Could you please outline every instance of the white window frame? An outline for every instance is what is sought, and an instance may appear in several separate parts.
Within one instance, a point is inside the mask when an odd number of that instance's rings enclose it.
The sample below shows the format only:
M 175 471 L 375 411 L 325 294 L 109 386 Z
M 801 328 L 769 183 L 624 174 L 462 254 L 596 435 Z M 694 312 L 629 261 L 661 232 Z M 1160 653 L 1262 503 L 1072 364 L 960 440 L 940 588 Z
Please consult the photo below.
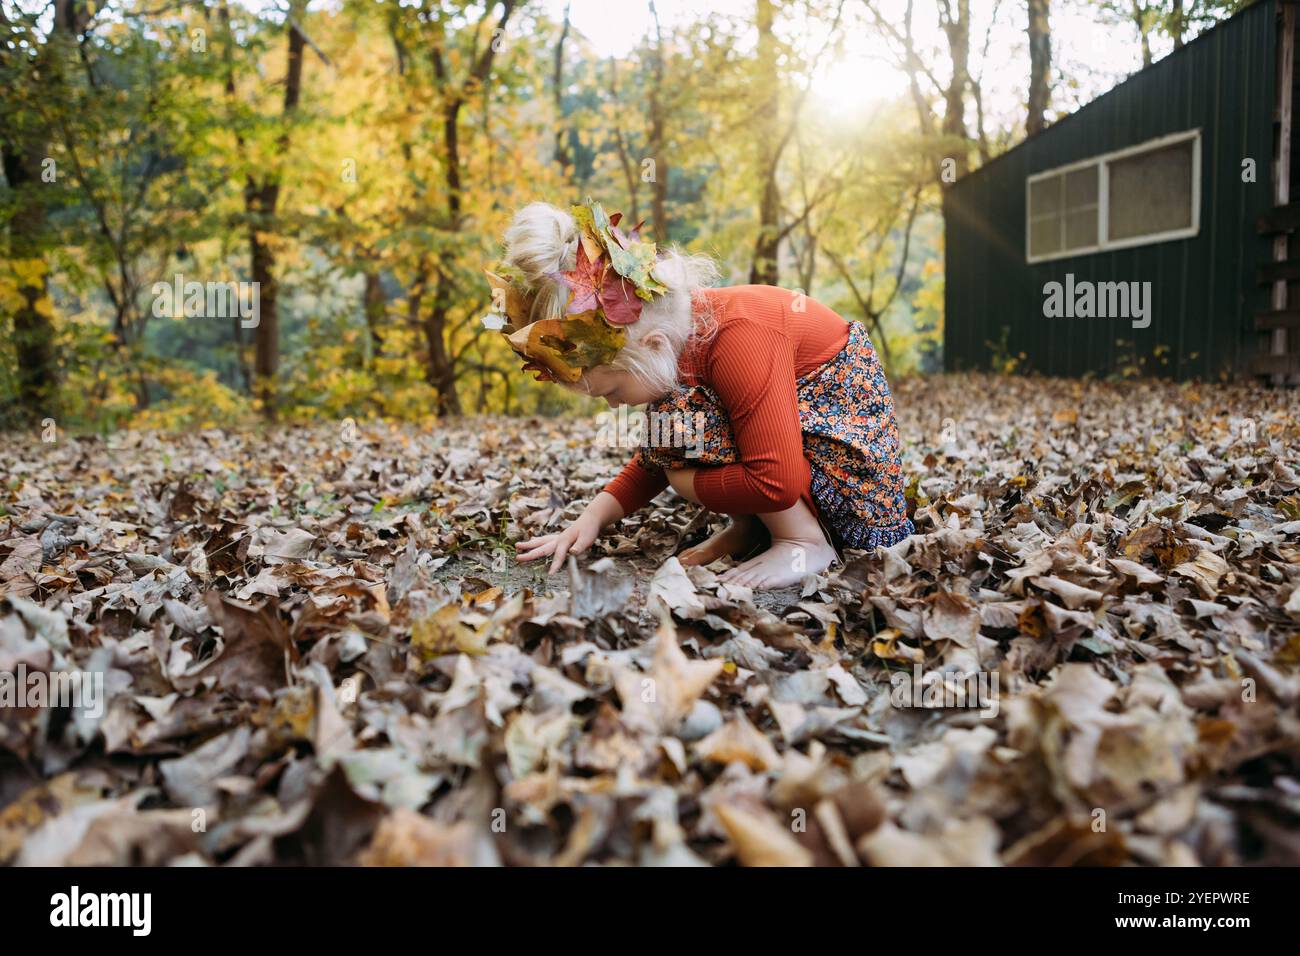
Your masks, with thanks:
M 1026 262 L 1031 264 L 1041 262 L 1187 238 L 1197 235 L 1200 229 L 1201 193 L 1202 129 L 1199 127 L 1149 140 L 1138 144 L 1032 174 L 1025 179 L 1025 211 L 1024 236 Z M 1179 229 L 1116 240 L 1108 240 L 1109 222 L 1109 163 L 1178 144 L 1188 140 L 1193 140 L 1191 180 L 1191 225 Z M 1031 221 L 1030 191 L 1032 183 L 1093 165 L 1098 166 L 1097 244 L 1064 251 L 1035 255 L 1030 253 Z

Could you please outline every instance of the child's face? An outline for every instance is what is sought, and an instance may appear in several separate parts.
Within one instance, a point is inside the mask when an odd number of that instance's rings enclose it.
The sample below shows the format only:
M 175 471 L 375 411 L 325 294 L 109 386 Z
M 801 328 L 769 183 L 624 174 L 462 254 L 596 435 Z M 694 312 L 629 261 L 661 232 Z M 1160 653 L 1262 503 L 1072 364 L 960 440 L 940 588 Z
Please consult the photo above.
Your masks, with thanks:
M 565 386 L 578 393 L 605 399 L 611 408 L 626 405 L 643 405 L 660 397 L 635 378 L 630 372 L 605 365 L 593 368 L 586 372 L 577 384 Z

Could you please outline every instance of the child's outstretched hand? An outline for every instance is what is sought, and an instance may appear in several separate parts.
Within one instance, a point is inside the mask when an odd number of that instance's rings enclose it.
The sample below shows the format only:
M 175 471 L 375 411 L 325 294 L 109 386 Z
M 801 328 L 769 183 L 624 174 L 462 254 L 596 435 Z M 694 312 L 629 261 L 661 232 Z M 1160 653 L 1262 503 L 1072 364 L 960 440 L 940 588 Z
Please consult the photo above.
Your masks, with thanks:
M 523 562 L 550 555 L 554 555 L 548 574 L 559 571 L 568 555 L 585 553 L 589 549 L 605 526 L 624 517 L 622 508 L 617 499 L 606 492 L 601 492 L 586 508 L 580 516 L 561 532 L 537 536 L 517 544 L 517 560 Z
M 562 566 L 567 555 L 585 553 L 595 541 L 601 529 L 601 525 L 585 512 L 562 531 L 532 538 L 517 544 L 517 560 L 524 562 L 548 555 L 554 555 L 548 573 L 556 573 Z

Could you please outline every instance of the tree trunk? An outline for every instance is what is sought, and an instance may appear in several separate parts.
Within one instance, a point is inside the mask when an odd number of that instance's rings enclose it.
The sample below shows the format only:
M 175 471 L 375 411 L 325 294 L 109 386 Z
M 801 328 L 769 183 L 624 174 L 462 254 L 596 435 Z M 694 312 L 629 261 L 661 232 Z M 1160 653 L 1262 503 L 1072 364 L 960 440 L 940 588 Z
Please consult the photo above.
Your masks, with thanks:
M 225 92 L 231 111 L 231 124 L 235 125 L 233 111 L 236 95 L 233 55 L 235 40 L 230 23 L 229 6 L 227 0 L 223 0 L 218 9 L 218 15 L 225 33 L 223 56 L 225 71 Z M 231 323 L 237 371 L 245 393 L 250 395 L 254 393 L 253 377 L 248 362 L 248 354 L 243 332 L 242 318 L 237 314 L 231 317 Z M 255 258 L 256 229 L 250 229 L 250 260 Z M 236 127 L 235 138 L 237 146 L 241 153 L 246 148 L 244 139 Z M 245 206 L 246 214 L 251 214 L 249 193 L 250 185 L 246 185 Z
M 444 280 L 440 278 L 434 295 L 435 303 L 428 316 L 422 325 L 428 352 L 428 361 L 426 367 L 426 382 L 438 392 L 438 414 L 443 415 L 458 416 L 463 413 L 456 386 L 455 368 L 446 347 L 447 308 L 444 304 Z
M 475 60 L 466 81 L 452 83 L 440 48 L 436 46 L 429 53 L 435 77 L 445 96 L 442 113 L 444 156 L 444 184 L 446 196 L 446 230 L 449 239 L 459 234 L 463 229 L 462 167 L 459 137 L 459 114 L 471 88 L 485 86 L 490 78 L 496 48 L 490 40 Z M 455 292 L 455 254 L 449 241 L 444 241 L 436 259 L 433 301 L 429 316 L 421 324 L 426 340 L 426 381 L 437 390 L 440 414 L 461 415 L 461 406 L 456 387 L 456 367 L 446 341 L 448 322 Z M 496 28 L 503 31 L 515 6 L 515 0 L 503 0 L 502 11 Z
M 20 416 L 31 421 L 54 415 L 57 396 L 57 369 L 53 347 L 54 333 L 52 317 L 41 309 L 49 307 L 47 246 L 50 241 L 45 201 L 58 188 L 41 181 L 43 159 L 49 155 L 48 129 L 10 122 L 4 104 L 0 104 L 0 158 L 9 187 L 15 193 L 16 207 L 8 224 L 9 243 L 6 258 L 24 263 L 19 291 L 24 302 L 13 314 Z M 77 0 L 61 0 L 56 4 L 47 45 L 38 55 L 29 75 L 42 83 L 41 95 L 57 100 L 59 77 L 58 59 L 92 16 Z M 0 44 L 0 66 L 13 67 L 8 50 Z M 11 25 L 0 7 L 0 28 Z
M 259 239 L 259 232 L 274 231 L 280 186 L 277 172 L 257 183 L 250 182 L 245 191 L 246 207 L 250 215 L 249 232 L 251 267 L 254 282 L 259 284 L 259 312 L 255 335 L 255 358 L 254 367 L 258 393 L 265 417 L 272 421 L 277 417 L 278 333 L 278 292 L 274 251 Z M 288 124 L 297 108 L 300 97 L 305 44 L 303 36 L 291 20 L 288 24 L 288 53 L 282 121 L 284 125 L 277 145 L 281 155 L 288 146 Z M 293 16 L 301 15 L 303 6 L 300 1 L 292 6 Z
M 943 135 L 954 145 L 956 154 L 954 158 L 957 178 L 965 175 L 969 168 L 969 158 L 967 154 L 968 133 L 965 115 L 965 95 L 969 80 L 969 33 L 970 19 L 969 0 L 956 0 L 957 14 L 955 18 L 945 18 L 942 27 L 947 37 L 952 67 L 951 79 L 945 92 L 945 112 L 942 128 Z
M 902 37 L 906 59 L 906 70 L 909 81 L 909 92 L 917 112 L 920 129 L 923 137 L 930 140 L 934 134 L 934 119 L 930 104 L 921 86 L 921 75 L 923 64 L 916 50 L 913 29 L 913 0 L 908 0 L 904 14 L 904 32 Z
M 19 288 L 25 302 L 13 314 L 18 383 L 18 394 L 22 418 L 38 421 L 55 411 L 51 404 L 56 395 L 56 379 L 53 345 L 54 332 L 50 318 L 38 306 L 48 295 L 47 263 L 45 257 L 46 213 L 40 194 L 39 176 L 31 173 L 40 168 L 40 157 L 45 152 L 36 144 L 29 144 L 24 155 L 12 151 L 6 143 L 3 156 L 5 175 L 18 198 L 18 207 L 9 224 L 10 240 L 9 252 L 14 262 L 25 262 L 23 273 L 29 277 Z
M 758 31 L 757 79 L 762 91 L 760 95 L 757 146 L 759 157 L 758 167 L 762 182 L 759 212 L 759 227 L 754 249 L 749 280 L 751 284 L 779 285 L 780 195 L 777 180 L 777 158 L 779 91 L 775 43 L 773 32 L 775 11 L 771 0 L 756 0 L 756 23 Z
M 976 115 L 976 138 L 981 164 L 989 162 L 991 158 L 991 150 L 986 130 L 985 117 L 981 83 L 972 79 L 971 89 Z
M 1030 58 L 1030 75 L 1027 106 L 1026 133 L 1031 136 L 1043 130 L 1046 124 L 1045 116 L 1050 94 L 1051 45 L 1049 18 L 1049 0 L 1028 0 L 1028 38 Z
M 363 308 L 373 354 L 377 355 L 381 352 L 383 343 L 380 328 L 386 311 L 387 303 L 384 295 L 379 271 L 375 269 L 366 271 L 363 299 Z
M 651 212 L 653 233 L 656 242 L 663 246 L 668 240 L 666 209 L 666 199 L 668 174 L 667 151 L 665 147 L 665 112 L 662 101 L 664 76 L 663 37 L 655 4 L 651 1 L 650 8 L 654 20 L 656 40 L 653 55 L 652 85 L 649 94 L 649 150 L 653 163 L 653 177 L 651 183 L 652 208 Z
M 1151 66 L 1153 61 L 1149 35 L 1150 27 L 1147 16 L 1148 10 L 1141 4 L 1133 0 L 1132 7 L 1132 16 L 1139 33 L 1142 55 L 1143 68 Z
M 429 314 L 422 324 L 427 348 L 426 381 L 438 391 L 438 412 L 444 415 L 460 415 L 462 411 L 455 385 L 455 369 L 445 339 L 451 303 L 454 256 L 446 246 L 437 256 L 433 303 Z M 447 94 L 449 98 L 444 107 L 443 130 L 446 155 L 444 182 L 447 194 L 448 230 L 451 234 L 460 233 L 462 214 L 462 189 L 458 118 L 463 102 L 458 91 Z
M 569 130 L 564 121 L 563 90 L 563 54 L 564 46 L 570 30 L 570 4 L 566 2 L 561 32 L 555 48 L 554 58 L 553 85 L 554 103 L 556 118 L 555 147 L 555 159 L 562 176 L 568 176 L 572 161 L 568 149 Z
M 278 187 L 264 188 L 253 193 L 247 205 L 250 213 L 249 237 L 252 279 L 259 291 L 259 305 L 258 322 L 254 334 L 255 355 L 254 370 L 256 392 L 262 403 L 264 416 L 273 421 L 277 415 L 277 393 L 275 380 L 278 372 L 278 289 L 274 269 L 275 263 L 274 254 L 259 238 L 259 233 L 266 230 L 274 210 L 278 195 Z
M 248 364 L 241 317 L 237 314 L 231 317 L 232 338 L 234 345 L 236 371 L 244 392 L 251 395 L 253 390 L 252 376 Z

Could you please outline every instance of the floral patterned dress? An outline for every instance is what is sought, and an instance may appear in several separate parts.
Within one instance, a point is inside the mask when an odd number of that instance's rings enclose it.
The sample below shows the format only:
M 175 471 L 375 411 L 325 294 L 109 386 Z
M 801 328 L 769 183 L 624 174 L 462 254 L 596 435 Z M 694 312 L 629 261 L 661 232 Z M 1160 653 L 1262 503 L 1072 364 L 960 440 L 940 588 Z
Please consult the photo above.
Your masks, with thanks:
M 882 366 L 863 325 L 852 323 L 847 343 L 841 351 L 817 369 L 796 380 L 803 448 L 810 464 L 812 497 L 823 525 L 831 532 L 834 546 L 870 550 L 894 545 L 915 531 L 906 511 L 899 434 L 891 392 Z M 665 468 L 704 467 L 734 463 L 739 459 L 730 423 L 717 394 L 706 385 L 683 386 L 648 406 L 646 414 L 675 422 L 676 434 L 659 434 L 649 428 L 640 454 L 645 463 Z M 684 442 L 683 421 L 703 427 L 703 435 Z M 694 445 L 688 458 L 682 452 L 686 445 Z

